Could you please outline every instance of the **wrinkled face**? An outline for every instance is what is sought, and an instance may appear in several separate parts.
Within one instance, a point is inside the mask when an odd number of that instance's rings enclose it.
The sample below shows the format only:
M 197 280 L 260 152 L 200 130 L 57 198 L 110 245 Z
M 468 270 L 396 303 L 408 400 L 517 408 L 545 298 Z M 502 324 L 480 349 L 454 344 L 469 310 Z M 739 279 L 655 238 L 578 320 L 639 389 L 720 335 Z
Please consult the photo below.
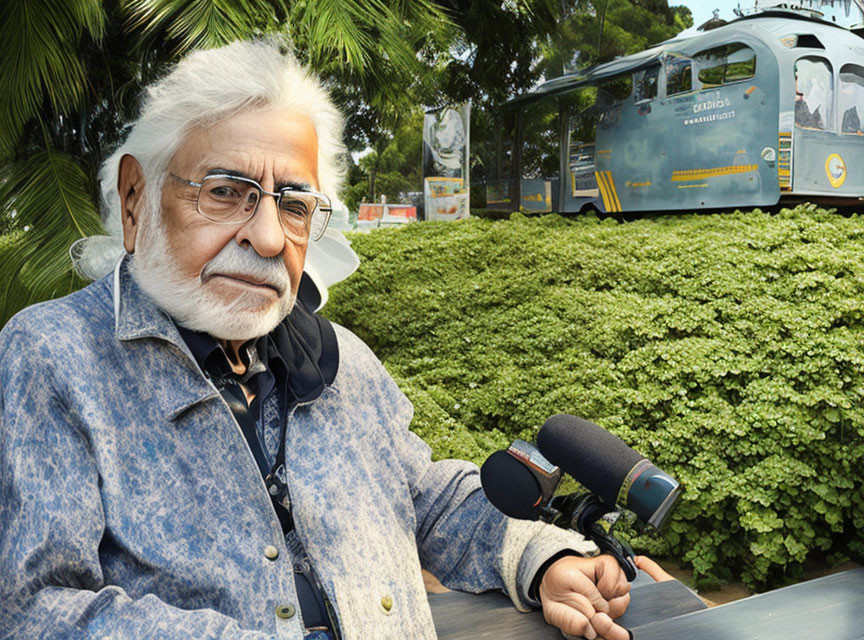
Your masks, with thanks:
M 161 226 L 157 216 L 144 216 L 135 246 L 134 272 L 143 289 L 181 325 L 227 340 L 246 340 L 268 333 L 291 311 L 302 272 L 308 240 L 285 235 L 274 198 L 264 195 L 253 218 L 243 223 L 222 224 L 205 218 L 197 210 L 198 188 L 168 176 L 164 180 L 161 193 Z M 199 184 L 207 174 L 224 173 L 254 179 L 267 191 L 275 192 L 285 187 L 317 190 L 317 137 L 309 117 L 278 110 L 244 112 L 208 128 L 194 129 L 186 138 L 168 165 L 167 173 Z

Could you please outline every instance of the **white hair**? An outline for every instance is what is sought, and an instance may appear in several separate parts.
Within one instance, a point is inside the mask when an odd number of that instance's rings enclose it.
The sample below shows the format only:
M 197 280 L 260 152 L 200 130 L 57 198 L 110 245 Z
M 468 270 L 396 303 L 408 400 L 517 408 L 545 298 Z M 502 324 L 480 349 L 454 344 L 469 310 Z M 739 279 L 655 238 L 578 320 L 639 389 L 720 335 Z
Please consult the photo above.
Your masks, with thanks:
M 161 191 L 167 166 L 188 133 L 196 127 L 208 127 L 247 110 L 279 109 L 289 110 L 308 116 L 315 128 L 318 144 L 318 190 L 335 198 L 345 174 L 341 156 L 345 150 L 342 140 L 343 118 L 318 79 L 302 66 L 287 49 L 286 42 L 275 37 L 250 41 L 238 41 L 219 48 L 194 51 L 186 56 L 164 77 L 147 89 L 139 118 L 135 121 L 125 142 L 103 163 L 100 173 L 103 221 L 110 235 L 122 239 L 120 200 L 117 188 L 120 159 L 126 154 L 134 156 L 141 164 L 147 186 L 145 193 L 151 215 L 160 218 Z M 95 279 L 107 273 L 121 253 L 117 247 L 114 256 L 106 256 L 105 242 L 89 241 L 70 250 L 77 267 L 83 275 Z

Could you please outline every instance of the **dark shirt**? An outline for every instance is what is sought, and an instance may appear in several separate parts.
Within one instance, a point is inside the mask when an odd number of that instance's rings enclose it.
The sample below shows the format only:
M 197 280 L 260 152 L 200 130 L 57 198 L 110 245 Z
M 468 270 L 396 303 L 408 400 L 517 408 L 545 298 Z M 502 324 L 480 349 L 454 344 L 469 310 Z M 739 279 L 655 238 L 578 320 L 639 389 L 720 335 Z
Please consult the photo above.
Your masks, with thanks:
M 311 312 L 301 298 L 302 291 L 290 315 L 269 334 L 247 342 L 240 348 L 240 356 L 246 368 L 245 374 L 235 375 L 223 347 L 211 336 L 178 326 L 179 331 L 200 368 L 222 394 L 238 423 L 268 488 L 282 486 L 284 491 L 271 496 L 289 548 L 295 556 L 295 582 L 302 615 L 307 628 L 331 627 L 326 599 L 311 565 L 293 531 L 287 487 L 278 480 L 286 478 L 279 470 L 285 459 L 284 440 L 288 417 L 298 402 L 309 402 L 317 398 L 334 379 L 338 365 L 338 348 L 332 327 L 325 319 Z M 274 393 L 280 423 L 278 452 L 274 454 L 265 444 L 265 407 Z M 247 404 L 241 388 L 255 395 L 251 403 Z

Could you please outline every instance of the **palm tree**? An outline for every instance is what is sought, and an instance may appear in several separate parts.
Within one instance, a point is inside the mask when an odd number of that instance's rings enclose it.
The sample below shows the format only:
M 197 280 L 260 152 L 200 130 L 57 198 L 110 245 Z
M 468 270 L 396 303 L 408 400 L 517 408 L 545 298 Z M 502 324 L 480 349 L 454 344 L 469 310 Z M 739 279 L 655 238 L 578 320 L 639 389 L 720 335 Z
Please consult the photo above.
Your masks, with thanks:
M 364 100 L 385 112 L 405 100 L 404 92 L 434 56 L 429 51 L 446 51 L 453 26 L 444 10 L 432 0 L 229 0 L 5 0 L 0 6 L 0 234 L 0 284 L 0 326 L 25 305 L 71 292 L 85 284 L 75 273 L 67 249 L 78 238 L 100 233 L 96 175 L 103 158 L 122 138 L 125 126 L 134 115 L 137 97 L 143 87 L 191 48 L 216 46 L 238 39 L 276 32 L 285 33 L 293 41 L 297 55 L 333 85 L 350 82 L 364 93 Z

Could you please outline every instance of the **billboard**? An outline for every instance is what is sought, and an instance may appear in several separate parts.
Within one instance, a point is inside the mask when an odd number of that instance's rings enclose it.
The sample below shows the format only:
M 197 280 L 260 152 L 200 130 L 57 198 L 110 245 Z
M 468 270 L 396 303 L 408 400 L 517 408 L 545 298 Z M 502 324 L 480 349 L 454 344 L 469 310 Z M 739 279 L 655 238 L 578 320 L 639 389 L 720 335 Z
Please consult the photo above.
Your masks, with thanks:
M 427 111 L 424 120 L 423 143 L 423 164 L 425 216 L 427 220 L 454 220 L 466 218 L 470 215 L 469 206 L 469 158 L 470 102 L 457 107 L 446 107 Z

